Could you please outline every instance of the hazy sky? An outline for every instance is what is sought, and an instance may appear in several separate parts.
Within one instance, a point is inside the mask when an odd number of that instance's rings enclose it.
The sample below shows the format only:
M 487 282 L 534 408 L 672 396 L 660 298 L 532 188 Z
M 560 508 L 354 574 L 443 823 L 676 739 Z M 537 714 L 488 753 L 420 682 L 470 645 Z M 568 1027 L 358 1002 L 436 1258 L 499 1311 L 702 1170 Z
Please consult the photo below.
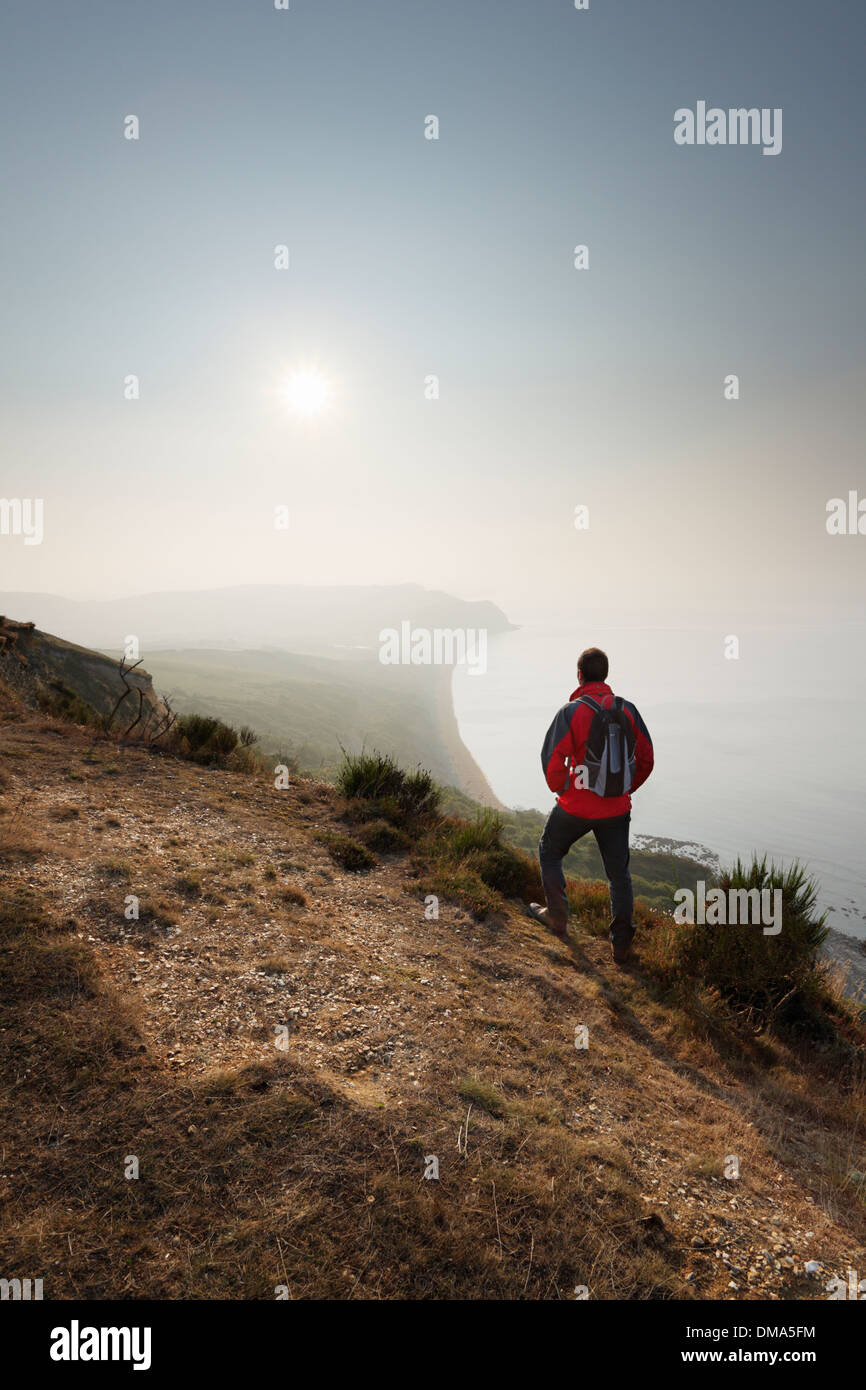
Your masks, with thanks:
M 585 13 L 566 0 L 293 0 L 287 13 L 265 0 L 6 1 L 2 16 L 4 212 L 0 228 L 2 496 L 45 499 L 45 540 L 37 547 L 0 535 L 0 587 L 93 596 L 238 583 L 417 582 L 499 602 L 515 618 L 567 612 L 577 599 L 664 616 L 682 609 L 845 616 L 862 610 L 866 536 L 827 536 L 825 503 L 856 488 L 865 499 L 863 11 L 848 0 L 593 0 Z M 674 144 L 674 111 L 704 100 L 710 106 L 783 108 L 783 151 Z M 322 411 L 299 417 L 285 403 L 285 383 L 301 369 L 318 372 L 330 391 Z M 740 400 L 723 399 L 725 374 L 740 375 Z M 123 399 L 127 374 L 140 377 L 140 400 Z M 589 506 L 590 530 L 573 529 L 576 505 Z M 440 376 L 440 399 L 424 399 L 426 375 Z M 573 268 L 576 244 L 589 246 L 589 270 Z M 276 505 L 290 508 L 289 530 L 273 529 Z M 140 139 L 124 139 L 124 117 L 139 117 Z M 289 246 L 289 270 L 274 269 L 276 245 Z M 439 140 L 424 139 L 426 116 L 439 117 Z

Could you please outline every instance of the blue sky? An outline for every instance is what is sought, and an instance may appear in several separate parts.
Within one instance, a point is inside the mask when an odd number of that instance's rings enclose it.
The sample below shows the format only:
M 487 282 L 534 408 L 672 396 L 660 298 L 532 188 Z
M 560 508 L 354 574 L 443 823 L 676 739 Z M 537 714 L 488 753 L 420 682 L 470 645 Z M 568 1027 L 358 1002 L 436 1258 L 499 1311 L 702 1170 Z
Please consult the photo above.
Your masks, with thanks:
M 864 363 L 862 55 L 866 17 L 850 3 L 592 3 L 586 14 L 560 3 L 332 3 L 294 0 L 287 14 L 261 3 L 13 3 L 4 8 L 2 302 L 3 495 L 44 497 L 47 535 L 37 548 L 0 536 L 1 587 L 81 596 L 246 582 L 419 582 L 497 601 L 519 615 L 565 606 L 603 581 L 613 607 L 681 608 L 840 611 L 862 607 L 863 538 L 825 535 L 825 501 L 866 485 L 862 459 Z M 701 99 L 712 105 L 783 108 L 783 151 L 675 146 L 672 113 Z M 317 369 L 332 389 L 329 407 L 312 420 L 292 417 L 280 389 L 299 366 Z M 590 505 L 591 530 L 578 536 L 570 522 L 576 503 Z M 289 505 L 290 533 L 273 534 L 275 504 Z M 740 374 L 741 400 L 722 400 L 726 373 Z M 140 375 L 141 400 L 122 399 L 126 374 Z M 590 246 L 590 270 L 572 268 L 575 243 Z M 290 246 L 290 270 L 273 269 L 274 244 Z M 140 141 L 122 139 L 127 113 L 141 119 Z M 423 399 L 426 374 L 440 375 L 440 400 Z M 424 117 L 439 117 L 440 140 L 424 140 Z

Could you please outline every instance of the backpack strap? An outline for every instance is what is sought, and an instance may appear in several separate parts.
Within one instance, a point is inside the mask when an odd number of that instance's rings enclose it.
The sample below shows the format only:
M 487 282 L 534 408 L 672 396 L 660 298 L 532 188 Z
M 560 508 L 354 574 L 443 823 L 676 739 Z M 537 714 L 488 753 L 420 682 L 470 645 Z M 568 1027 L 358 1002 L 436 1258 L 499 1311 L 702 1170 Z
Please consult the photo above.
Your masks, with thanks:
M 586 695 L 577 697 L 576 703 L 583 703 L 589 706 L 597 712 L 602 712 L 602 707 L 591 697 Z

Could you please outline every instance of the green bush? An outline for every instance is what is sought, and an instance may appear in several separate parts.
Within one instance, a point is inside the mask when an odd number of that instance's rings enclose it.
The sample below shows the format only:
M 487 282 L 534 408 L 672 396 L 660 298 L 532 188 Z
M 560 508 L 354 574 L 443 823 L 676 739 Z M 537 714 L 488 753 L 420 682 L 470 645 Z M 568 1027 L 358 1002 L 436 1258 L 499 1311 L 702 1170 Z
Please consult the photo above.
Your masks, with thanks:
M 391 821 L 412 818 L 430 817 L 436 814 L 441 795 L 429 772 L 422 769 L 407 774 L 389 755 L 374 751 L 370 753 L 350 754 L 344 751 L 342 764 L 337 774 L 336 785 L 341 794 L 348 799 L 376 803 L 379 816 Z
M 222 764 L 238 745 L 239 735 L 235 729 L 216 718 L 195 714 L 178 717 L 173 729 L 174 743 L 181 755 L 192 761 L 207 765 Z
M 487 809 L 478 813 L 474 821 L 452 820 L 444 823 L 438 838 L 437 857 L 450 866 L 476 873 L 483 883 L 508 898 L 532 898 L 541 892 L 540 872 L 537 863 L 521 850 L 502 841 L 503 823 L 495 811 Z
M 408 835 L 384 819 L 377 819 L 366 823 L 358 832 L 359 836 L 368 847 L 379 853 L 397 853 L 405 850 L 410 846 L 411 841 Z
M 783 1005 L 789 1012 L 797 1010 L 797 998 L 804 999 L 816 983 L 820 948 L 827 935 L 826 915 L 817 911 L 817 886 L 798 862 L 785 870 L 754 856 L 748 866 L 738 859 L 733 869 L 721 876 L 715 886 L 724 890 L 781 890 L 781 932 L 766 936 L 761 924 L 677 925 L 671 921 L 660 928 L 655 945 L 656 966 L 660 974 L 715 989 L 736 1008 L 750 1011 L 757 1020 L 767 1022 Z
M 463 858 L 474 852 L 486 853 L 500 848 L 502 843 L 503 823 L 499 813 L 489 808 L 477 811 L 474 820 L 456 819 L 448 823 L 441 838 L 450 856 L 456 859 Z
M 368 869 L 374 866 L 376 862 L 375 856 L 363 845 L 347 837 L 331 833 L 324 833 L 318 837 L 326 845 L 328 852 L 333 860 L 352 872 L 356 872 Z
M 433 877 L 426 880 L 429 891 L 454 899 L 480 919 L 501 907 L 501 897 L 531 899 L 541 892 L 539 865 L 526 854 L 502 841 L 503 823 L 497 812 L 487 809 L 478 812 L 472 822 L 456 818 L 440 821 L 421 846 L 420 853 L 426 867 L 433 869 Z

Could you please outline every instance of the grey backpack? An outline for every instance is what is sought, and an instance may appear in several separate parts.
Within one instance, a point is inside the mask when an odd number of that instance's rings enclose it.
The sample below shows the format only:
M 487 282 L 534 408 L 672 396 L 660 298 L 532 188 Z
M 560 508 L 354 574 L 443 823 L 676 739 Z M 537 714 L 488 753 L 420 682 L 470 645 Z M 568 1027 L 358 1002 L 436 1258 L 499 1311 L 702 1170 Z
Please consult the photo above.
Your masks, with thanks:
M 623 707 L 624 703 L 621 697 L 614 697 L 610 707 L 605 708 L 589 696 L 579 696 L 579 702 L 584 703 L 594 711 L 584 753 L 587 788 L 602 798 L 618 797 L 628 793 L 633 783 L 635 774 L 635 732 L 631 722 Z

